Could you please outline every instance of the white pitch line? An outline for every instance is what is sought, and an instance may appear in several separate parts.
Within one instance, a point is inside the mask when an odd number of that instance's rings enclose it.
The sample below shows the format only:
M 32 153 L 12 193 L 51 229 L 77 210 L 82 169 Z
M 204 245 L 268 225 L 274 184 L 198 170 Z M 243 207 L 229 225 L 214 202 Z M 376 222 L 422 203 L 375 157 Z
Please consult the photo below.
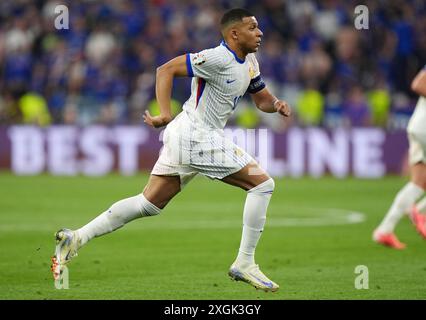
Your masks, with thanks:
M 281 207 L 278 215 L 276 207 L 267 217 L 265 228 L 287 227 L 333 226 L 362 223 L 366 220 L 366 214 L 359 212 L 350 210 L 333 208 L 315 208 L 296 206 L 298 207 Z M 175 216 L 168 219 L 167 214 L 149 219 L 139 219 L 123 228 L 133 230 L 150 229 L 218 229 L 241 228 L 242 222 L 242 217 L 233 215 L 232 218 L 226 217 L 227 213 L 221 213 L 213 208 L 208 209 L 199 207 L 200 215 L 197 217 L 183 215 L 177 220 Z M 35 231 L 46 232 L 44 231 L 52 232 L 61 227 L 75 227 L 75 220 L 70 224 L 68 218 L 58 224 L 59 220 L 55 221 L 44 222 L 39 220 L 32 223 L 27 222 L 23 223 L 0 223 L 0 231 L 7 232 L 26 232 Z M 209 214 L 214 210 L 213 218 Z M 94 217 L 90 217 L 87 221 L 91 220 Z

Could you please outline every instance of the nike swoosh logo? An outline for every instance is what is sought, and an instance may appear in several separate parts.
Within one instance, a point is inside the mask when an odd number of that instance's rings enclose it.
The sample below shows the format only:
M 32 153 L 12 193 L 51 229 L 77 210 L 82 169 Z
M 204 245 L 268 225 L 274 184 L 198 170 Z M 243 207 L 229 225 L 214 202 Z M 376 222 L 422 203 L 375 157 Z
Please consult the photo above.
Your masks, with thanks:
M 272 288 L 273 284 L 272 286 L 272 282 L 266 282 L 254 275 L 255 274 L 250 273 L 251 276 L 255 278 L 262 283 L 267 286 Z
M 235 79 L 233 80 L 226 80 L 226 83 L 229 84 L 237 80 Z

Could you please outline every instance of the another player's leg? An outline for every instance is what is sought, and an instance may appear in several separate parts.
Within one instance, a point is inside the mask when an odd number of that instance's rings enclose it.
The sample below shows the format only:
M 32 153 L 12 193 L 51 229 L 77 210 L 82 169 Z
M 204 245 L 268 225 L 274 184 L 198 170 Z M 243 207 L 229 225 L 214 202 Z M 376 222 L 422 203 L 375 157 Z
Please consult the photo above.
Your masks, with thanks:
M 244 208 L 243 219 L 243 232 L 238 255 L 231 267 L 229 271 L 229 276 L 233 279 L 239 281 L 243 281 L 250 284 L 256 288 L 266 291 L 277 291 L 279 286 L 264 275 L 260 270 L 254 259 L 255 250 L 262 233 L 265 224 L 267 208 L 274 189 L 274 181 L 255 163 L 251 163 L 236 173 L 226 177 L 222 181 L 229 184 L 240 187 L 247 191 L 247 196 Z
M 388 212 L 381 223 L 373 234 L 373 240 L 381 244 L 397 249 L 404 249 L 405 245 L 398 240 L 394 233 L 394 230 L 397 224 L 404 215 L 406 213 L 408 213 L 417 200 L 423 195 L 425 186 L 425 180 L 421 180 L 421 177 L 424 177 L 424 164 L 419 163 L 412 167 L 412 180 L 404 186 L 399 192 L 395 198 Z
M 415 207 L 417 211 L 421 214 L 426 214 L 426 196 L 424 197 L 420 200 L 420 201 L 415 204 Z
M 417 232 L 426 240 L 426 216 L 420 213 L 425 210 L 426 206 L 426 199 L 422 199 L 419 203 L 412 205 L 410 209 L 409 214 L 410 219 L 415 227 Z M 426 189 L 426 164 L 422 163 L 419 163 L 412 167 L 412 181 L 422 188 L 424 192 Z
M 413 206 L 410 211 L 410 216 L 413 223 L 416 227 L 417 231 L 422 235 L 422 237 L 426 239 L 425 234 L 422 230 L 426 229 L 426 197 L 422 197 L 424 198 L 418 202 L 414 205 Z
M 417 205 L 413 205 L 410 210 L 409 216 L 417 232 L 421 235 L 423 239 L 426 239 L 426 215 L 422 214 Z
M 159 176 L 151 175 L 149 180 L 142 194 L 121 200 L 115 203 L 107 210 L 78 230 L 62 229 L 55 233 L 56 243 L 55 253 L 52 259 L 52 271 L 56 279 L 59 275 L 63 265 L 67 264 L 71 259 L 77 255 L 77 250 L 93 238 L 98 237 L 111 232 L 120 228 L 127 223 L 138 218 L 158 215 L 166 205 L 180 190 L 180 178 L 177 176 Z

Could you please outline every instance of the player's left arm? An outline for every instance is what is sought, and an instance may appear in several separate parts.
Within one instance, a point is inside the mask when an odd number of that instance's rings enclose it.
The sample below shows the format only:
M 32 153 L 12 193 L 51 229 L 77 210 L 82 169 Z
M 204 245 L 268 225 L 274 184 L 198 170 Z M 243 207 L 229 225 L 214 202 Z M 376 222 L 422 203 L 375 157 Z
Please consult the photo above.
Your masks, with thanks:
M 262 90 L 250 94 L 258 109 L 264 112 L 271 113 L 277 112 L 285 117 L 289 117 L 291 114 L 291 109 L 287 102 L 279 99 L 277 97 L 270 93 L 268 89 L 265 86 Z
M 250 54 L 246 57 L 249 61 L 251 70 L 250 71 L 251 80 L 249 86 L 247 90 L 250 94 L 258 109 L 264 112 L 271 113 L 277 112 L 285 117 L 289 117 L 291 114 L 291 109 L 289 105 L 284 101 L 279 99 L 271 93 L 266 87 L 266 85 L 261 76 L 258 62 L 254 54 Z
M 418 94 L 422 96 L 426 97 L 426 67 L 419 72 L 413 80 L 411 84 L 411 89 Z
M 171 100 L 173 81 L 174 77 L 179 77 L 188 76 L 188 71 L 187 66 L 186 55 L 181 55 L 171 60 L 156 69 L 156 96 L 160 109 L 160 115 L 152 116 L 147 109 L 143 116 L 144 122 L 153 127 L 158 128 L 167 125 L 172 120 L 171 107 Z

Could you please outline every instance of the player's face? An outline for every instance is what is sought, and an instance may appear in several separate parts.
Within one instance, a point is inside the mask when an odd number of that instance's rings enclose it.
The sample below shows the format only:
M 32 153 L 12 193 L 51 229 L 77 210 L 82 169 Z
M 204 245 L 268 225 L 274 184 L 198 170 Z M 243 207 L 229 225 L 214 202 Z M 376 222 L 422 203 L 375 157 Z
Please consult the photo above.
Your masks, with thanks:
M 242 19 L 242 22 L 239 27 L 239 32 L 238 41 L 241 47 L 245 52 L 250 53 L 257 52 L 258 49 L 261 43 L 261 39 L 263 35 L 262 31 L 259 28 L 256 18 L 254 16 L 250 17 L 246 17 Z

